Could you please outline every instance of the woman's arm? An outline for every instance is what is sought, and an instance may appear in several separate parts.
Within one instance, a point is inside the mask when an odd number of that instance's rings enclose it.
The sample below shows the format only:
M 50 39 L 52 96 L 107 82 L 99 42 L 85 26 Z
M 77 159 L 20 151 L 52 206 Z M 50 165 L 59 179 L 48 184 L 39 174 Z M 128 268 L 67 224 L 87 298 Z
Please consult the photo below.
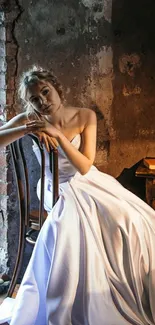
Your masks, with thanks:
M 26 134 L 31 133 L 37 130 L 32 127 L 27 127 L 27 123 L 28 124 L 32 122 L 29 122 L 29 117 L 26 112 L 19 114 L 6 123 L 4 126 L 0 127 L 0 148 L 1 148 L 8 145 L 18 139 L 22 137 Z M 36 132 L 36 136 L 38 137 L 40 141 L 45 143 L 46 148 L 49 152 L 49 145 L 53 147 L 53 148 L 57 148 L 58 144 L 56 140 L 50 136 L 48 136 L 43 132 Z M 32 118 L 35 118 L 34 114 L 32 114 Z
M 26 124 L 27 120 L 27 114 L 25 113 L 21 113 L 13 118 L 4 125 L 5 126 L 0 127 L 0 148 L 1 148 L 24 136 L 27 132 Z
M 83 129 L 81 133 L 82 141 L 80 148 L 80 150 L 76 149 L 70 142 L 62 133 L 62 132 L 57 129 L 49 123 L 44 121 L 32 121 L 27 124 L 27 128 L 33 130 L 34 134 L 37 131 L 44 132 L 50 136 L 55 138 L 64 151 L 66 155 L 70 161 L 81 174 L 86 174 L 90 168 L 93 163 L 95 157 L 96 149 L 96 124 L 97 126 L 96 118 L 96 114 L 92 110 L 86 109 L 81 112 L 81 119 L 82 123 L 79 124 L 84 125 Z

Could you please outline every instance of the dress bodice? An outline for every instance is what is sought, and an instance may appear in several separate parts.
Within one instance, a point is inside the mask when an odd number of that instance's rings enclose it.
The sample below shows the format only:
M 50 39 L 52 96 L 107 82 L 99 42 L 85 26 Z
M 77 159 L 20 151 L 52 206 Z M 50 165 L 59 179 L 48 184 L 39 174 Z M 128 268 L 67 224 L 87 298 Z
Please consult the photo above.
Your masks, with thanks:
M 59 178 L 59 183 L 61 183 L 65 182 L 75 175 L 75 174 L 77 171 L 76 169 L 70 162 L 62 148 L 59 145 L 58 148 L 58 160 Z M 49 166 L 49 155 L 47 151 L 45 149 L 45 175 L 48 179 L 52 179 L 52 177 Z M 73 139 L 71 142 L 74 147 L 78 149 L 79 149 L 81 142 L 81 138 L 80 134 L 77 134 Z M 40 165 L 41 162 L 40 151 L 37 145 L 34 143 L 33 147 L 32 147 L 35 154 Z

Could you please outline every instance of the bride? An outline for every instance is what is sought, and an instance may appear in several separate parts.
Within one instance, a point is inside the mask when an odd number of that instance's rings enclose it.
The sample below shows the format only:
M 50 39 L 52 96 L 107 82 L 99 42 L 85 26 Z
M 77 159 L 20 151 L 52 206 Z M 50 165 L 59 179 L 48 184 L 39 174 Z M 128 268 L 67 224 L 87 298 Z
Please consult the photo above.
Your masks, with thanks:
M 40 232 L 29 263 L 15 301 L 10 324 L 15 325 L 140 325 L 155 325 L 155 256 L 154 252 L 155 242 L 155 213 L 153 209 L 118 183 L 114 178 L 97 170 L 93 164 L 96 148 L 96 116 L 94 112 L 86 108 L 69 107 L 63 106 L 63 95 L 62 88 L 57 79 L 50 71 L 34 68 L 23 75 L 19 90 L 27 112 L 19 114 L 0 128 L 0 145 L 4 146 L 30 132 L 36 133 L 44 145 L 47 154 L 50 146 L 57 147 L 59 158 L 59 198 L 53 209 L 51 205 L 51 177 L 47 158 L 45 181 L 45 207 L 48 212 L 48 216 Z M 33 148 L 39 162 L 40 158 L 38 150 L 34 143 Z

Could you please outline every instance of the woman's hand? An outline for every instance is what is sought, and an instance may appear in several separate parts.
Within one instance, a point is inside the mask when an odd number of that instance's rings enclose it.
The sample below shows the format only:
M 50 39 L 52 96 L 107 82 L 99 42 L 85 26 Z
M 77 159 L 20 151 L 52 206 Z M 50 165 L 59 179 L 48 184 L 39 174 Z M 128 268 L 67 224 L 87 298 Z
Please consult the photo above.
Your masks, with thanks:
M 33 132 L 38 138 L 39 138 L 40 142 L 44 143 L 46 148 L 49 153 L 50 150 L 50 146 L 55 149 L 58 147 L 58 143 L 56 139 L 57 136 L 59 131 L 49 123 L 45 121 L 38 120 L 34 120 L 27 123 L 26 124 L 26 129 L 27 133 Z
M 34 133 L 38 138 L 41 143 L 45 144 L 46 149 L 49 153 L 50 149 L 51 146 L 53 149 L 57 149 L 58 145 L 58 143 L 56 139 L 52 137 L 51 137 L 45 133 L 43 132 L 34 132 Z
M 26 122 L 27 133 L 31 132 L 35 133 L 36 132 L 43 132 L 47 134 L 49 136 L 57 139 L 59 135 L 60 131 L 58 130 L 51 124 L 46 121 L 34 120 L 32 121 L 31 121 L 27 123 Z

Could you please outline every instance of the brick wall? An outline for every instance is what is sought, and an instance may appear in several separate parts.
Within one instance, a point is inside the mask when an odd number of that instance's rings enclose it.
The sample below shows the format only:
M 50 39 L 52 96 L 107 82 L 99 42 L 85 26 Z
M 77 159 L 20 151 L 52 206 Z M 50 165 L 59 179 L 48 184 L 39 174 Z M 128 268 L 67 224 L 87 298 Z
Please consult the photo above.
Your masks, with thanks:
M 7 161 L 6 148 L 0 150 L 0 273 L 2 272 L 6 272 L 7 270 L 8 251 L 7 240 L 8 219 L 7 212 Z M 6 37 L 5 25 L 4 22 L 5 16 L 3 11 L 0 11 L 0 125 L 2 125 L 3 124 L 6 117 L 5 111 L 6 99 L 6 49 L 5 45 Z
M 5 120 L 9 120 L 16 114 L 15 112 L 17 107 L 15 103 L 16 91 L 16 84 L 17 66 L 18 46 L 14 34 L 14 30 L 16 21 L 20 12 L 18 4 L 13 0 L 9 1 L 0 1 L 0 123 L 3 124 Z M 18 208 L 17 196 L 15 183 L 12 171 L 12 163 L 10 155 L 9 148 L 5 148 L 0 151 L 0 273 L 5 272 L 11 274 L 14 266 L 17 248 Z
M 6 2 L 5 9 L 5 16 L 6 38 L 6 67 L 7 65 L 6 78 L 7 89 L 6 96 L 6 108 L 7 120 L 9 120 L 15 115 L 18 108 L 16 102 L 16 84 L 18 65 L 18 44 L 14 32 L 16 24 L 20 15 L 20 7 L 15 0 L 11 0 Z M 7 183 L 8 181 L 7 189 L 7 193 L 9 198 L 7 202 L 8 224 L 9 230 L 7 234 L 8 252 L 8 262 L 7 260 L 8 270 L 9 274 L 11 275 L 13 271 L 16 259 L 18 243 L 18 223 L 19 225 L 18 202 L 16 183 L 14 177 L 12 165 L 12 161 L 10 156 L 10 152 L 8 150 L 7 159 Z

